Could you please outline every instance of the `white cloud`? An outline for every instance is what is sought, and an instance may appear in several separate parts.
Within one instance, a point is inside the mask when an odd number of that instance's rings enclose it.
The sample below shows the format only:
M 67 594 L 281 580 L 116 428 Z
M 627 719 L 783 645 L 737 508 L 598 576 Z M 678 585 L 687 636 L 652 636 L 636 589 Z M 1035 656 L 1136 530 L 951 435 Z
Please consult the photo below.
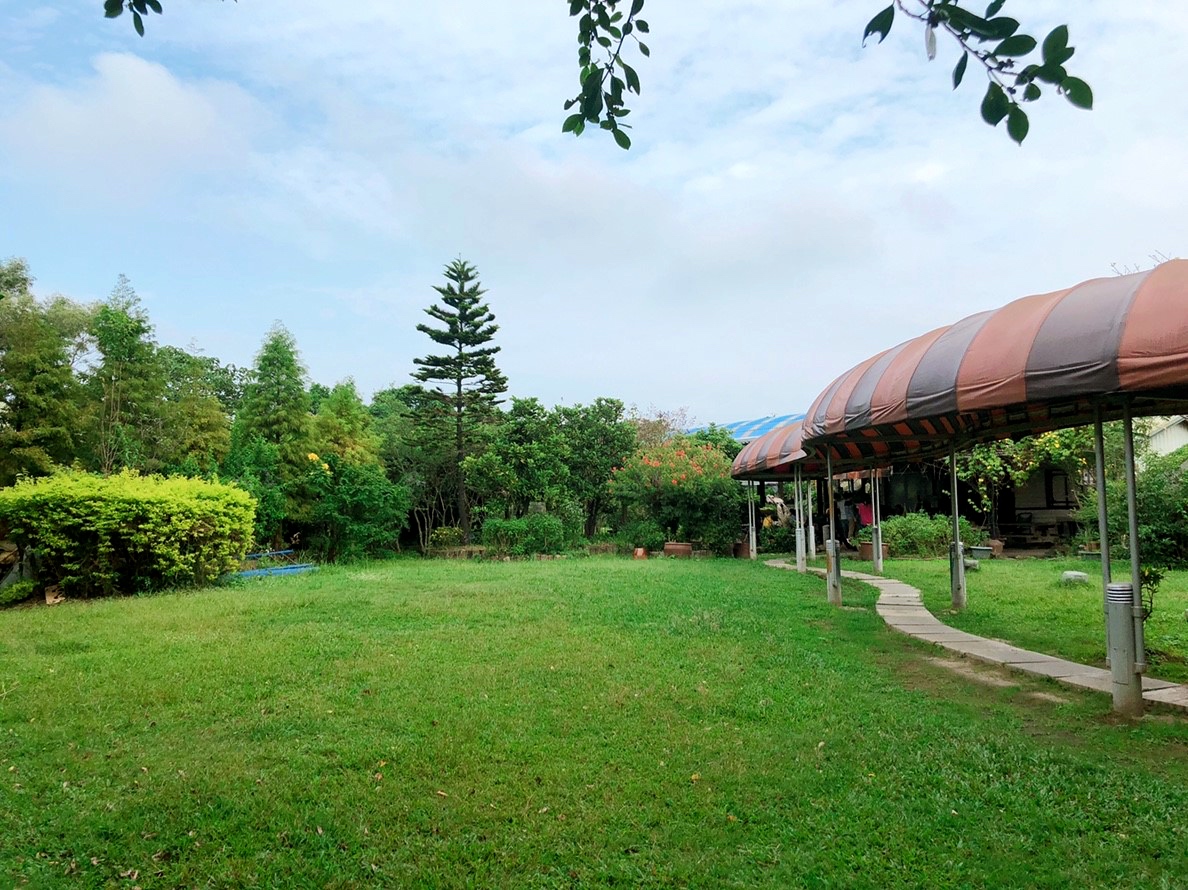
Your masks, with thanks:
M 625 154 L 596 132 L 576 140 L 560 134 L 561 102 L 576 86 L 574 26 L 560 0 L 501 5 L 479 0 L 326 4 L 309 0 L 255 0 L 237 5 L 173 3 L 141 41 L 124 22 L 88 24 L 94 43 L 126 51 L 101 54 L 84 78 L 42 31 L 44 68 L 22 75 L 28 89 L 3 89 L 16 75 L 0 70 L 0 95 L 21 97 L 0 114 L 0 201 L 19 202 L 26 226 L 0 229 L 4 253 L 29 254 L 43 283 L 101 293 L 121 268 L 148 294 L 158 326 L 241 352 L 223 357 L 244 364 L 273 317 L 282 317 L 296 334 L 316 379 L 328 382 L 353 374 L 364 391 L 405 378 L 425 339 L 413 329 L 445 262 L 460 254 L 478 265 L 500 324 L 501 360 L 516 393 L 572 403 L 610 394 L 641 405 L 685 406 L 705 422 L 805 408 L 822 385 L 872 352 L 975 311 L 1108 272 L 1110 263 L 1147 263 L 1150 252 L 1188 253 L 1188 175 L 1175 162 L 1185 141 L 1188 14 L 1153 0 L 1013 3 L 1034 34 L 1068 20 L 1078 50 L 1071 67 L 1094 86 L 1098 108 L 1087 114 L 1050 95 L 1033 108 L 1031 135 L 1022 149 L 978 120 L 982 84 L 972 67 L 960 91 L 950 90 L 951 46 L 926 63 L 918 29 L 899 20 L 885 44 L 860 48 L 861 29 L 880 4 L 867 0 L 768 2 L 728 0 L 649 4 L 652 57 L 637 64 L 644 85 L 630 118 L 635 146 Z M 129 260 L 94 284 L 82 268 L 73 279 L 55 277 L 77 254 L 53 236 L 76 230 Z M 153 250 L 128 251 L 102 227 L 131 200 L 137 229 L 154 235 Z

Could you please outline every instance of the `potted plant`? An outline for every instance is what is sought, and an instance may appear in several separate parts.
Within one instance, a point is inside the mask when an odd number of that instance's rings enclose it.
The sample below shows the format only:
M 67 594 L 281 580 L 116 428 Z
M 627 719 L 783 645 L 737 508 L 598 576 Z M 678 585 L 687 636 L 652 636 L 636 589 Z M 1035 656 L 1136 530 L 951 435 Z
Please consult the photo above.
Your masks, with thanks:
M 858 544 L 858 559 L 862 561 L 873 561 L 873 541 L 872 543 L 873 530 L 872 526 L 867 525 L 860 528 L 855 536 Z M 882 554 L 884 559 L 889 558 L 889 546 L 885 541 L 882 545 Z

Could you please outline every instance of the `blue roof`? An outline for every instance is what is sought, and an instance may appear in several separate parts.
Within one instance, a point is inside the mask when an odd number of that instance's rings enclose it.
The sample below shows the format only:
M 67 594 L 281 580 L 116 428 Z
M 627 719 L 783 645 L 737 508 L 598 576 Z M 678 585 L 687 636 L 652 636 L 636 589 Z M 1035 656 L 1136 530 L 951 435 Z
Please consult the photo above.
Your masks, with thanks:
M 756 419 L 714 425 L 718 428 L 726 430 L 738 441 L 745 443 L 757 438 L 777 428 L 791 424 L 804 419 L 805 415 L 801 413 L 794 414 L 772 415 Z M 688 430 L 691 433 L 707 428 L 703 426 Z

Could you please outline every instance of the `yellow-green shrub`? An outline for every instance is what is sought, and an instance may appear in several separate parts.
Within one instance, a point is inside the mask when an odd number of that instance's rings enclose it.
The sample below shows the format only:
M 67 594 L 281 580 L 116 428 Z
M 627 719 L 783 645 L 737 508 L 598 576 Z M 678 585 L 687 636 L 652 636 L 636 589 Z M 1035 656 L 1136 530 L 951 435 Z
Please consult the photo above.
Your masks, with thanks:
M 130 471 L 107 477 L 71 471 L 36 480 L 28 480 L 0 491 L 0 528 L 23 550 L 35 553 L 38 580 L 45 585 L 57 584 L 70 596 L 130 593 L 206 583 L 235 567 L 251 543 L 255 505 L 250 495 L 236 487 L 193 478 L 142 476 Z

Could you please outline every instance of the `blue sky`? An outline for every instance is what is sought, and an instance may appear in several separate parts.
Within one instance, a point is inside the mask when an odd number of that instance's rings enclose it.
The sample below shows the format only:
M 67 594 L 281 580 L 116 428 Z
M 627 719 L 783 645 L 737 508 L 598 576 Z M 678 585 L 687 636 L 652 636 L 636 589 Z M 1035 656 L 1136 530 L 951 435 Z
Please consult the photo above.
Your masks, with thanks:
M 26 256 L 42 293 L 101 300 L 122 272 L 130 277 L 165 341 L 247 365 L 274 319 L 292 329 L 313 379 L 328 384 L 352 375 L 364 392 L 405 381 L 430 341 L 415 331 L 446 263 L 460 255 L 477 266 L 499 324 L 500 363 L 515 394 L 570 404 L 609 395 L 646 409 L 680 409 L 700 423 L 803 410 L 831 379 L 871 353 L 974 312 L 1124 268 L 1147 267 L 1152 254 L 1188 255 L 1188 169 L 1181 163 L 1188 140 L 1188 7 L 1160 2 L 1010 0 L 1006 7 L 1038 36 L 1066 21 L 1078 50 L 1069 67 L 1093 85 L 1097 108 L 1086 114 L 1053 95 L 1032 108 L 1032 133 L 1021 149 L 977 117 L 983 82 L 972 67 L 961 90 L 949 89 L 955 50 L 941 42 L 938 60 L 926 62 L 921 31 L 898 21 L 885 44 L 861 49 L 860 36 L 880 0 L 769 3 L 738 0 L 648 0 L 652 58 L 638 62 L 644 93 L 634 104 L 631 152 L 595 135 L 562 136 L 562 100 L 576 90 L 575 31 L 563 0 L 317 3 L 310 0 L 168 1 L 141 40 L 126 19 L 104 21 L 99 0 L 57 0 L 37 5 L 0 1 L 0 256 Z

